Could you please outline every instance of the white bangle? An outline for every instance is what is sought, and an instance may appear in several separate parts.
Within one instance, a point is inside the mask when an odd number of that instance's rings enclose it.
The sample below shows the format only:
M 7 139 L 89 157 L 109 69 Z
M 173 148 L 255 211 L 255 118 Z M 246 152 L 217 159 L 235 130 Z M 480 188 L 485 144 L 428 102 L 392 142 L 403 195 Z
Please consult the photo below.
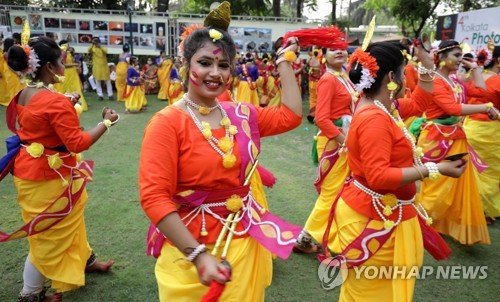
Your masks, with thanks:
M 423 165 L 427 168 L 429 176 L 429 179 L 434 180 L 438 179 L 441 175 L 441 174 L 438 167 L 436 163 L 432 162 L 428 162 Z
M 205 244 L 201 244 L 197 246 L 186 258 L 187 261 L 192 262 L 202 253 L 206 252 L 207 250 Z

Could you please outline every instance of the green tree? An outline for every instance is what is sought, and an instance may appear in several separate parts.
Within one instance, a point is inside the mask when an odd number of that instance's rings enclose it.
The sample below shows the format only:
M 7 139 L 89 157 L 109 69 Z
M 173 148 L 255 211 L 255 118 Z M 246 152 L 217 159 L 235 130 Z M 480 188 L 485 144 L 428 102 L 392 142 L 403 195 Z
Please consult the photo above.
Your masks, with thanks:
M 398 20 L 401 26 L 402 33 L 407 36 L 419 36 L 428 19 L 434 15 L 435 10 L 442 0 L 428 0 L 424 1 L 420 0 L 367 0 L 365 7 L 380 11 L 388 7 L 389 12 Z
M 473 9 L 485 8 L 495 6 L 498 0 L 367 0 L 365 4 L 365 8 L 373 9 L 376 11 L 388 10 L 389 13 L 395 17 L 400 24 L 402 33 L 407 36 L 419 36 L 425 26 L 436 19 L 435 9 L 441 4 L 450 7 L 454 12 L 467 11 Z

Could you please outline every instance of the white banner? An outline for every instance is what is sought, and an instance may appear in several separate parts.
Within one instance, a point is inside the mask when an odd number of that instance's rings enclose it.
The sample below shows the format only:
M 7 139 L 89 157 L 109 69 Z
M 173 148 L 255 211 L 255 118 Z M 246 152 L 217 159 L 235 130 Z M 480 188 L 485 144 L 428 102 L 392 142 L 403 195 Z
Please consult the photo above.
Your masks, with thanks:
M 455 37 L 455 41 L 468 43 L 473 49 L 478 49 L 486 45 L 490 39 L 493 39 L 495 45 L 500 45 L 500 7 L 494 7 L 496 8 L 491 8 L 466 12 L 460 13 L 458 14 Z

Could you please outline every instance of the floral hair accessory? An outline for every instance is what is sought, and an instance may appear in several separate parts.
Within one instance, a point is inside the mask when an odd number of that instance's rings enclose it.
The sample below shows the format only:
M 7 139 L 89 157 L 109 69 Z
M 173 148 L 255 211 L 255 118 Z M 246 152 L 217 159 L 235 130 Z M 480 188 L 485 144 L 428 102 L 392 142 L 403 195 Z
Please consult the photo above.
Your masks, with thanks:
M 32 47 L 26 45 L 22 47 L 25 53 L 28 58 L 28 65 L 24 70 L 20 72 L 22 76 L 29 75 L 34 78 L 37 70 L 40 65 L 39 63 L 40 61 L 35 51 Z
M 199 29 L 204 28 L 202 25 L 198 24 L 192 24 L 186 27 L 185 27 L 180 37 L 181 42 L 180 43 L 178 46 L 178 52 L 180 56 L 182 56 L 184 51 L 184 42 L 188 36 L 190 36 L 195 30 Z
M 356 91 L 361 92 L 365 89 L 370 88 L 375 81 L 379 67 L 377 63 L 375 58 L 374 58 L 368 53 L 364 51 L 359 47 L 353 54 L 349 61 L 349 65 L 351 69 L 354 63 L 362 65 L 362 75 L 359 83 L 356 84 Z
M 492 53 L 487 47 L 484 47 L 480 49 L 477 54 L 477 60 L 478 64 L 483 66 L 487 66 L 491 63 L 492 59 L 493 58 Z
M 209 31 L 209 35 L 213 42 L 215 42 L 221 39 L 222 39 L 223 35 L 221 32 L 215 29 L 210 29 Z

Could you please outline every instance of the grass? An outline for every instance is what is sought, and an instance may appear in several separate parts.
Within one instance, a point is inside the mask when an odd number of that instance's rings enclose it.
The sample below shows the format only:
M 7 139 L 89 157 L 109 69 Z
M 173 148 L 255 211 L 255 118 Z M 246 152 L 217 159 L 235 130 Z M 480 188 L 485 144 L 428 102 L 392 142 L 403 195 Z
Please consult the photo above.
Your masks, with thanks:
M 166 104 L 149 97 L 149 108 L 145 113 L 129 115 L 124 114 L 124 103 L 104 101 L 99 103 L 94 95 L 87 95 L 91 110 L 82 115 L 82 125 L 88 129 L 100 122 L 100 111 L 104 105 L 117 109 L 121 114 L 121 122 L 84 154 L 86 158 L 95 160 L 95 181 L 88 186 L 89 200 L 86 210 L 86 221 L 89 241 L 100 258 L 105 259 L 112 258 L 117 261 L 110 275 L 88 275 L 85 287 L 65 295 L 65 301 L 158 301 L 154 271 L 154 259 L 145 256 L 145 238 L 148 222 L 139 205 L 137 187 L 137 166 L 142 133 L 149 118 Z M 264 138 L 261 162 L 277 175 L 278 181 L 273 189 L 267 190 L 272 211 L 297 225 L 304 223 L 314 204 L 316 193 L 313 186 L 316 171 L 310 160 L 310 148 L 315 129 L 305 121 L 294 131 L 276 137 Z M 448 240 L 453 251 L 451 259 L 439 264 L 448 265 L 458 265 L 489 266 L 485 280 L 438 280 L 434 278 L 417 281 L 414 301 L 498 301 L 500 245 L 500 228 L 498 223 L 489 228 L 493 244 L 489 246 L 479 246 L 465 247 Z M 317 276 L 318 263 L 313 257 L 304 255 L 293 255 L 286 261 L 275 260 L 273 283 L 266 293 L 266 301 L 337 301 L 339 293 L 339 288 L 329 291 L 323 290 Z M 0 301 L 14 301 L 22 287 L 22 270 L 28 250 L 27 240 L 17 240 L 0 244 Z M 0 230 L 11 231 L 22 224 L 12 179 L 9 175 L 0 185 Z M 439 265 L 427 254 L 424 264 L 435 266 Z M 10 135 L 6 127 L 0 127 L 0 138 Z M 0 109 L 0 122 L 5 120 L 5 107 Z M 0 154 L 5 154 L 2 146 Z

